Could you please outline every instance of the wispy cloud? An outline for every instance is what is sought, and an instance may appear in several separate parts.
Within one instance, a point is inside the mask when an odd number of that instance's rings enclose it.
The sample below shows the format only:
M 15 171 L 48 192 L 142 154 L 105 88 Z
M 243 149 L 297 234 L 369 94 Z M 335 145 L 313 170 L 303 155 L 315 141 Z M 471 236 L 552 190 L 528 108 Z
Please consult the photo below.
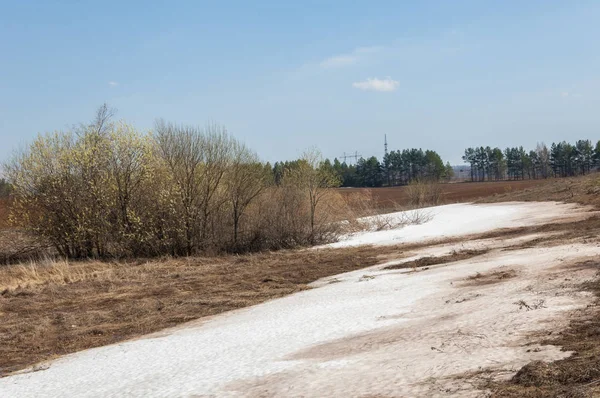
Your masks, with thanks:
M 109 81 L 108 84 L 110 87 L 115 87 L 119 85 L 119 83 L 114 81 Z
M 330 57 L 322 61 L 320 64 L 321 67 L 326 69 L 337 68 L 351 65 L 357 63 L 357 57 L 352 55 L 340 55 L 336 56 Z
M 351 85 L 355 88 L 363 90 L 385 92 L 391 92 L 396 90 L 399 86 L 399 82 L 388 77 L 384 79 L 373 78 L 369 78 L 364 81 L 359 82 L 355 82 Z
M 382 50 L 382 47 L 378 46 L 374 46 L 372 47 L 360 47 L 355 49 L 351 52 L 346 54 L 341 54 L 329 57 L 320 62 L 320 67 L 327 69 L 331 69 L 344 67 L 352 65 L 357 63 L 363 59 L 367 58 L 368 55 L 376 53 Z

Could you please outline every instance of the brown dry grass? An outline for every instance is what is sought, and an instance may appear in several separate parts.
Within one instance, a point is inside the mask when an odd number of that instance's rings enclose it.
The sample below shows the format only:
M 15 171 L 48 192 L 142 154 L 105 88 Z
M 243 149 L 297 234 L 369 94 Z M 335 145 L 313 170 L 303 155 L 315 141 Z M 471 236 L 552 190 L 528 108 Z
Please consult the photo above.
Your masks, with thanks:
M 488 250 L 462 250 L 460 251 L 454 251 L 449 255 L 433 257 L 433 256 L 422 257 L 418 259 L 388 266 L 383 269 L 387 270 L 413 268 L 418 268 L 442 264 L 446 264 L 471 258 L 482 255 L 490 251 Z
M 187 258 L 111 263 L 94 261 L 70 263 L 52 260 L 26 265 L 14 265 L 0 268 L 0 374 L 13 371 L 59 355 L 113 343 L 173 326 L 195 319 L 259 303 L 305 289 L 307 284 L 320 278 L 374 265 L 379 262 L 382 254 L 400 256 L 405 247 L 376 248 L 372 247 L 354 248 L 294 251 L 208 258 Z
M 184 322 L 259 303 L 305 289 L 308 283 L 320 278 L 373 265 L 385 258 L 396 259 L 405 251 L 433 244 L 395 246 L 393 247 L 366 247 L 311 251 L 287 251 L 239 256 L 226 256 L 211 258 L 187 258 L 121 262 L 66 262 L 49 260 L 30 264 L 0 267 L 0 374 L 17 370 L 47 359 L 88 348 L 114 343 L 177 325 Z M 596 375 L 592 357 L 600 358 L 600 312 L 593 308 L 589 319 L 573 325 L 563 340 L 552 342 L 585 353 L 586 360 L 563 366 L 580 366 L 572 374 L 585 375 L 585 380 L 592 380 Z M 502 230 L 483 235 L 477 238 L 509 237 L 538 232 L 555 231 L 556 235 L 526 245 L 543 244 L 552 239 L 579 238 L 597 239 L 600 234 L 600 217 L 592 217 L 587 221 Z M 564 200 L 563 181 L 557 180 L 554 188 L 535 182 L 539 187 L 497 195 L 493 200 Z M 570 201 L 599 205 L 588 192 L 593 177 L 586 177 L 569 189 Z M 554 396 L 550 395 L 519 395 L 519 391 L 527 393 L 532 388 L 515 382 L 504 385 L 494 385 L 496 396 Z M 457 253 L 446 259 L 428 259 L 417 265 L 409 265 L 403 268 L 433 265 L 433 261 L 450 262 L 484 253 L 462 253 L 468 257 L 459 258 Z M 484 186 L 488 193 L 492 183 L 447 185 Z M 556 391 L 562 391 L 570 384 L 561 383 Z M 444 240 L 446 244 L 466 238 Z M 585 384 L 579 375 L 578 385 Z M 463 198 L 469 196 L 463 191 Z M 543 385 L 539 391 L 546 391 Z
M 9 199 L 5 198 L 0 198 L 0 229 L 3 229 L 8 227 L 9 226 L 9 222 L 10 206 Z
M 0 198 L 0 265 L 33 259 L 39 259 L 55 253 L 49 246 L 40 240 L 32 238 L 21 231 L 10 226 L 9 220 L 10 208 L 10 200 L 5 198 Z
M 463 284 L 465 286 L 479 286 L 493 284 L 501 282 L 505 280 L 513 278 L 517 276 L 517 272 L 511 269 L 503 269 L 501 270 L 497 270 L 486 273 L 482 273 L 478 272 L 473 275 L 469 276 Z
M 600 237 L 600 215 L 593 215 L 582 221 L 552 223 L 525 227 L 499 229 L 486 233 L 477 236 L 477 239 L 508 238 L 513 238 L 530 234 L 543 233 L 548 235 L 541 237 L 519 244 L 505 248 L 504 250 L 518 250 L 558 241 L 564 241 L 572 239 L 583 239 L 587 241 L 597 241 Z
M 600 209 L 600 173 L 594 173 L 589 175 L 569 178 L 544 180 L 542 183 L 520 190 L 513 190 L 481 199 L 480 202 L 485 203 L 513 201 L 555 201 L 571 203 L 577 203 L 585 205 L 590 205 Z

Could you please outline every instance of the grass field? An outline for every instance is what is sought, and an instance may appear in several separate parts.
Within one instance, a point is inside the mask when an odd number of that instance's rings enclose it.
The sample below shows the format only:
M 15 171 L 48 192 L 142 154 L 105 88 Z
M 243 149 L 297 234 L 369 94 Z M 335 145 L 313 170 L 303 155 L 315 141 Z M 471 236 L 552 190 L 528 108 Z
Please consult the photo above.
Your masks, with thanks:
M 404 245 L 385 247 L 363 247 L 309 251 L 286 251 L 239 256 L 203 257 L 112 262 L 76 262 L 52 261 L 0 267 L 0 375 L 69 353 L 122 341 L 177 325 L 195 319 L 245 307 L 307 289 L 309 283 L 321 278 L 367 267 L 391 259 L 403 258 L 410 251 L 421 249 L 423 245 Z M 546 364 L 532 364 L 506 383 L 491 382 L 487 387 L 498 397 L 529 397 L 558 396 L 574 389 L 597 392 L 595 381 L 600 378 L 598 334 L 600 330 L 600 300 L 596 305 L 573 317 L 570 330 L 551 339 L 546 335 L 538 337 L 540 344 L 555 344 L 579 352 L 577 356 Z M 582 203 L 600 208 L 600 184 L 598 175 L 560 180 L 444 184 L 444 202 L 477 201 L 497 202 L 518 200 L 529 201 L 549 200 Z M 595 241 L 600 234 L 600 218 L 593 217 L 585 221 L 500 230 L 481 235 L 478 239 L 509 238 L 538 233 L 557 233 L 527 243 L 525 247 L 550 246 L 567 240 L 580 242 Z M 444 258 L 424 257 L 395 268 L 422 268 L 479 255 L 484 252 L 456 251 Z M 373 196 L 383 210 L 395 203 L 403 205 L 407 199 L 403 187 L 371 189 Z M 590 281 L 580 288 L 597 295 L 600 291 L 597 281 Z M 0 209 L 0 216 L 6 217 L 6 203 Z M 340 192 L 356 192 L 365 190 L 349 188 Z M 2 245 L 12 245 L 8 239 Z M 445 243 L 458 241 L 450 238 Z

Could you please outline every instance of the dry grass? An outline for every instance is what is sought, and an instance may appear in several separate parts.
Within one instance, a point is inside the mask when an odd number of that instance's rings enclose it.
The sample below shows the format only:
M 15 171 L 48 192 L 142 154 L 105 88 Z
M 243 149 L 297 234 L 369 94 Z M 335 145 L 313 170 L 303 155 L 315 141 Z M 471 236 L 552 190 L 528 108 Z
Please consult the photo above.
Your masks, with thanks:
M 11 227 L 9 222 L 10 206 L 10 201 L 7 199 L 0 199 L 0 265 L 5 264 L 19 262 L 36 259 L 37 260 L 54 253 L 46 243 L 27 235 L 18 229 Z
M 498 283 L 505 280 L 513 278 L 517 276 L 517 272 L 511 269 L 503 269 L 501 270 L 496 270 L 486 273 L 482 273 L 478 272 L 473 275 L 469 276 L 463 285 L 466 286 L 479 286 L 493 284 Z
M 586 219 L 579 221 L 551 223 L 524 227 L 499 229 L 478 235 L 472 238 L 482 239 L 515 238 L 520 236 L 541 233 L 546 235 L 520 244 L 505 248 L 504 250 L 517 250 L 546 244 L 550 244 L 557 241 L 563 241 L 574 239 L 582 239 L 587 242 L 591 242 L 599 240 L 600 236 L 600 216 L 596 215 L 592 215 Z
M 250 255 L 207 258 L 186 258 L 128 262 L 79 262 L 49 261 L 33 264 L 7 266 L 0 268 L 0 373 L 7 373 L 53 357 L 93 347 L 109 344 L 177 325 L 187 321 L 259 303 L 305 289 L 307 284 L 320 278 L 373 265 L 379 262 L 382 254 L 399 256 L 405 247 L 360 247 L 329 250 L 286 251 Z
M 309 283 L 317 279 L 377 264 L 384 258 L 397 259 L 403 252 L 432 244 L 382 247 L 365 247 L 323 250 L 287 251 L 239 256 L 204 257 L 116 262 L 69 262 L 48 260 L 19 265 L 0 267 L 0 374 L 14 371 L 50 358 L 85 349 L 118 342 L 180 324 L 184 322 L 259 303 L 305 289 Z M 572 327 L 552 343 L 578 352 L 577 356 L 550 364 L 557 373 L 550 382 L 536 382 L 539 386 L 524 381 L 524 372 L 510 383 L 492 385 L 496 397 L 562 396 L 558 392 L 576 388 L 595 391 L 595 380 L 600 379 L 600 300 L 598 307 L 590 308 L 586 318 L 573 323 Z M 555 224 L 495 231 L 477 238 L 510 237 L 539 232 L 558 232 L 552 236 L 526 245 L 549 243 L 549 240 L 570 238 L 595 239 L 600 235 L 600 217 L 593 217 L 584 222 Z M 567 192 L 571 201 L 600 205 L 588 192 L 595 180 L 588 176 L 565 191 L 558 179 L 554 188 L 536 182 L 539 187 L 497 195 L 493 200 L 564 200 Z M 411 268 L 451 262 L 482 255 L 486 251 L 463 251 L 436 258 L 431 257 L 389 268 Z M 493 186 L 483 184 L 447 184 L 459 186 Z M 598 294 L 600 283 L 596 281 L 592 288 Z M 471 282 L 479 282 L 485 278 L 480 275 Z M 463 241 L 449 238 L 445 243 Z
M 433 265 L 446 264 L 471 258 L 482 255 L 490 251 L 488 250 L 462 250 L 460 251 L 454 251 L 449 255 L 434 257 L 432 256 L 424 257 L 414 260 L 388 266 L 383 269 L 389 270 L 398 269 L 417 268 L 431 266 Z
M 485 203 L 512 201 L 555 201 L 591 205 L 600 209 L 600 173 L 594 173 L 589 175 L 584 176 L 560 179 L 552 179 L 546 180 L 542 183 L 520 190 L 511 191 L 486 197 L 479 201 Z

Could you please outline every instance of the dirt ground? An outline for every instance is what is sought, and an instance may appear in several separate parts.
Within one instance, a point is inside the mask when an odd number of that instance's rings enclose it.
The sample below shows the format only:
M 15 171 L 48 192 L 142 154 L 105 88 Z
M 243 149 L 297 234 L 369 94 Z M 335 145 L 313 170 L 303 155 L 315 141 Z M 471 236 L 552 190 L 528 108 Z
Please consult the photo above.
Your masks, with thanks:
M 16 265 L 0 268 L 0 375 L 58 356 L 85 349 L 119 342 L 132 337 L 154 332 L 192 320 L 259 303 L 306 289 L 308 283 L 325 276 L 349 271 L 377 264 L 382 251 L 371 247 L 363 247 L 350 250 L 295 251 L 212 258 L 187 258 L 132 262 L 107 263 L 103 262 L 51 262 L 34 266 Z M 405 249 L 396 247 L 386 250 L 388 254 L 401 255 Z
M 487 203 L 513 201 L 554 201 L 590 205 L 600 209 L 600 173 L 594 173 L 587 176 L 548 180 L 539 185 L 520 190 L 514 190 L 481 198 L 478 202 L 483 203 Z
M 462 182 L 441 184 L 442 190 L 441 203 L 455 203 L 475 201 L 490 196 L 525 190 L 529 188 L 540 186 L 548 183 L 548 180 L 524 180 L 522 181 L 502 181 L 480 182 Z M 343 195 L 346 195 L 358 192 L 370 192 L 379 207 L 383 209 L 394 207 L 394 205 L 406 206 L 410 204 L 406 186 L 399 186 L 397 187 L 365 188 L 341 188 L 337 190 Z

